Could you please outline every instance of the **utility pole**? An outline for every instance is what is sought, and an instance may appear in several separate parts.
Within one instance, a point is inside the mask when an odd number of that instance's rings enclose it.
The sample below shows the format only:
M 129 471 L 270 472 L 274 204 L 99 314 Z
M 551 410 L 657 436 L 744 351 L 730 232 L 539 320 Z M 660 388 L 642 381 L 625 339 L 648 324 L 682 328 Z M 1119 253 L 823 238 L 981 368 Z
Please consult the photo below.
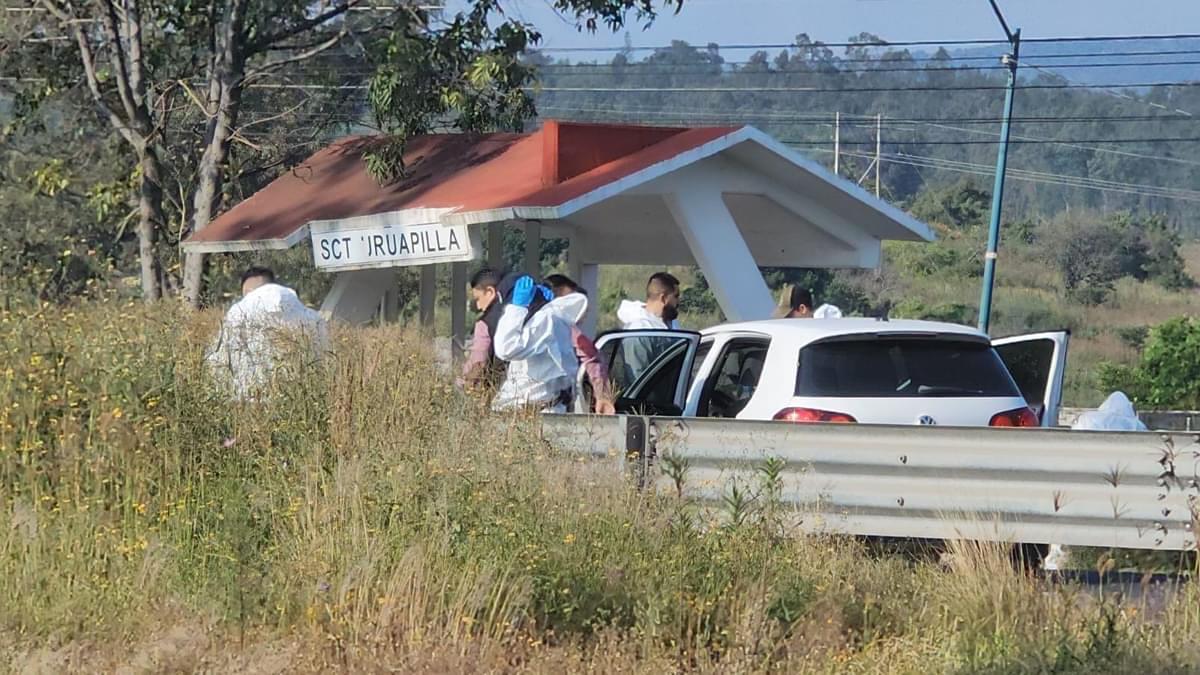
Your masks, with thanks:
M 882 113 L 877 114 L 876 135 L 875 172 L 875 196 L 880 199 L 881 193 L 881 131 L 882 127 L 881 123 L 882 117 Z
M 989 1 L 1007 37 L 1012 51 L 1001 59 L 1008 70 L 1008 80 L 1005 98 L 1001 134 L 995 173 L 984 273 L 979 316 L 979 329 L 985 333 L 989 333 L 996 264 L 1000 234 L 1001 212 L 1011 125 L 1014 96 L 1017 83 L 1017 75 L 1020 41 L 1020 28 L 1012 31 L 1005 20 L 996 0 Z
M 840 176 L 840 112 L 835 112 L 834 137 L 834 159 L 833 168 L 835 175 Z

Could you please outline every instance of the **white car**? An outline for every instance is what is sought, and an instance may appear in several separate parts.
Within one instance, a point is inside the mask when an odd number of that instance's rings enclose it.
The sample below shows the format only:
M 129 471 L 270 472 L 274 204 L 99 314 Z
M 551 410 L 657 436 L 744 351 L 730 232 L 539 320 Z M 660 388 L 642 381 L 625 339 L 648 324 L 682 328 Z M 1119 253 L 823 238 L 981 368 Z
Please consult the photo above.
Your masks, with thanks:
M 618 391 L 617 412 L 658 415 L 839 423 L 970 426 L 1055 426 L 1060 404 L 1068 336 L 1065 331 L 994 340 L 975 329 L 955 324 L 919 321 L 843 318 L 839 319 L 784 319 L 719 325 L 699 333 L 674 330 L 617 331 L 603 335 L 596 343 Z

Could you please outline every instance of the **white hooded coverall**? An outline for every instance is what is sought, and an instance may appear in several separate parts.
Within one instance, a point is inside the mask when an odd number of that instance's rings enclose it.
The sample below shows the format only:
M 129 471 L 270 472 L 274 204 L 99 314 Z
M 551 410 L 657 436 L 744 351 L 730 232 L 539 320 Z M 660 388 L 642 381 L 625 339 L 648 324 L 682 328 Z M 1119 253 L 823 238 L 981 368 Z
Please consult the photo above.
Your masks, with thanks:
M 217 341 L 205 358 L 214 375 L 230 385 L 234 399 L 253 400 L 267 385 L 280 356 L 293 356 L 309 352 L 316 359 L 328 350 L 328 336 L 326 323 L 319 313 L 306 306 L 292 289 L 278 284 L 265 284 L 247 294 L 230 308 L 225 317 Z M 294 354 L 282 348 L 297 340 L 303 348 Z
M 503 410 L 527 406 L 555 412 L 563 412 L 574 385 L 580 364 L 576 356 L 571 328 L 587 313 L 587 297 L 578 293 L 572 293 L 552 300 L 541 308 L 526 322 L 529 309 L 513 305 L 506 306 L 497 325 L 493 346 L 496 357 L 508 363 L 505 379 L 492 403 L 493 410 Z

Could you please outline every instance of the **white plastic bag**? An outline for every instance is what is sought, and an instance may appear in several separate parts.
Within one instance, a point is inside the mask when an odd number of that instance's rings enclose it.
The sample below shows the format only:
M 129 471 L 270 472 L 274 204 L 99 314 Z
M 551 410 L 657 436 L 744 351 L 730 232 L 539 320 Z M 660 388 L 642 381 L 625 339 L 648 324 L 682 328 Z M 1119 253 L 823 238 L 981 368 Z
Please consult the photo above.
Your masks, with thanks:
M 1082 413 L 1072 426 L 1072 430 L 1134 431 L 1147 431 L 1147 427 L 1138 418 L 1131 402 L 1124 393 L 1118 391 L 1111 394 L 1097 410 Z
M 828 304 L 823 304 L 815 310 L 813 314 L 813 319 L 835 319 L 842 318 L 842 312 L 838 307 Z

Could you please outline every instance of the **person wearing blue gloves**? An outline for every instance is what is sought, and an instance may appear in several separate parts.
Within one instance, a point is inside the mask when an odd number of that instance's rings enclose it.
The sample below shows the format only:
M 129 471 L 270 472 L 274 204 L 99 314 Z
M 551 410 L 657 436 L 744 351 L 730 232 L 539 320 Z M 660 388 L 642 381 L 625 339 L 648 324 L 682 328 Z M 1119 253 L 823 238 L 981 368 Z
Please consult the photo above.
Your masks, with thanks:
M 516 279 L 507 298 L 493 338 L 493 347 L 496 357 L 508 364 L 504 381 L 492 403 L 493 410 L 506 410 L 524 407 L 547 412 L 564 412 L 570 404 L 579 363 L 574 350 L 572 329 L 587 311 L 587 297 L 581 294 L 571 294 L 556 298 L 550 288 L 536 283 L 531 276 L 523 275 Z

